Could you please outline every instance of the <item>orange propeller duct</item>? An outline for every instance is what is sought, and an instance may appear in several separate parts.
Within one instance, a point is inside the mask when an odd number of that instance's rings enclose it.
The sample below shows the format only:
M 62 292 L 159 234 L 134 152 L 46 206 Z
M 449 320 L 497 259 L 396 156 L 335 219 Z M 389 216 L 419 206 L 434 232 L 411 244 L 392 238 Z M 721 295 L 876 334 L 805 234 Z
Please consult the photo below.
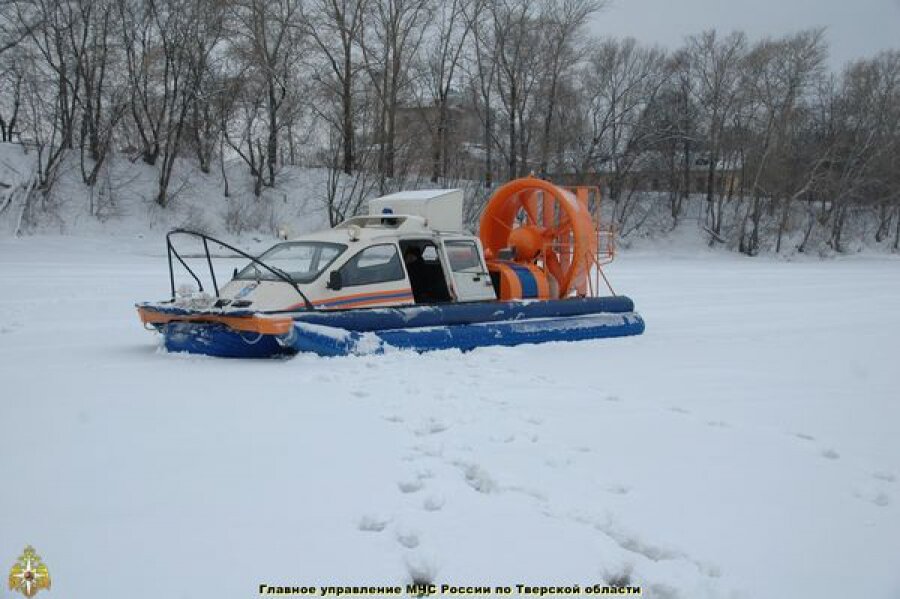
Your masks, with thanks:
M 482 215 L 479 234 L 488 260 L 497 260 L 502 250 L 512 250 L 514 262 L 538 267 L 555 280 L 554 295 L 558 298 L 565 298 L 573 291 L 585 296 L 590 271 L 597 259 L 597 230 L 588 207 L 586 188 L 578 188 L 575 193 L 544 180 L 533 177 L 526 177 L 511 181 L 499 188 L 489 200 Z

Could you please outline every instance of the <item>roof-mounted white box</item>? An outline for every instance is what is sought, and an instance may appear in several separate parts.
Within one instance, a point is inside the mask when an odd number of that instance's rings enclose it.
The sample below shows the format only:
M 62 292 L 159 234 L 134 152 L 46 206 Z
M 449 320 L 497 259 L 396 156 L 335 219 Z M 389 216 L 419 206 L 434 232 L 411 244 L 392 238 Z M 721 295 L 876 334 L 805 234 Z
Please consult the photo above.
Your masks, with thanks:
M 386 209 L 397 215 L 413 215 L 420 216 L 426 219 L 426 226 L 431 229 L 441 231 L 463 231 L 463 191 L 459 189 L 438 189 L 434 190 L 422 190 L 404 191 L 373 199 L 369 201 L 369 215 L 382 215 Z

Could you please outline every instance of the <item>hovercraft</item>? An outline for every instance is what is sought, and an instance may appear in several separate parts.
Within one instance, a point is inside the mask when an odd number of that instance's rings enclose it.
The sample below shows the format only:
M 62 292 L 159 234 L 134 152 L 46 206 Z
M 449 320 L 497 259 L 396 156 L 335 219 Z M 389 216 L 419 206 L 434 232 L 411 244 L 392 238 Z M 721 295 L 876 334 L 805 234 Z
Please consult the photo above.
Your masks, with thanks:
M 533 176 L 509 182 L 498 189 L 485 206 L 478 237 L 463 232 L 463 194 L 461 190 L 422 190 L 401 192 L 370 200 L 368 215 L 352 217 L 333 228 L 281 242 L 256 257 L 203 233 L 179 229 L 166 235 L 171 299 L 136 305 L 143 325 L 162 334 L 166 350 L 224 357 L 274 357 L 309 352 L 325 356 L 377 353 L 398 349 L 425 351 L 455 348 L 466 351 L 485 346 L 530 344 L 640 335 L 645 324 L 629 298 L 615 294 L 601 268 L 615 256 L 613 229 L 599 225 L 600 190 L 594 187 L 564 188 Z M 213 293 L 204 292 L 203 280 L 176 248 L 175 238 L 189 236 L 200 242 L 200 257 L 206 263 Z M 223 248 L 248 263 L 220 287 L 210 246 Z M 176 270 L 196 283 L 197 289 L 176 288 Z M 601 279 L 610 295 L 600 295 Z

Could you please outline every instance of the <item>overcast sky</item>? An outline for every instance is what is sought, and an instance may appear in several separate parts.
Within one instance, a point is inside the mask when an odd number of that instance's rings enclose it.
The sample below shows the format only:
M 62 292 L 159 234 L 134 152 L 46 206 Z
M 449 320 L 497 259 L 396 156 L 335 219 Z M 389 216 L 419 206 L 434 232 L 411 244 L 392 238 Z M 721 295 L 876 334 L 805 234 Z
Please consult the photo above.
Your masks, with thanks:
M 810 27 L 824 26 L 831 50 L 830 65 L 836 69 L 851 59 L 870 56 L 883 49 L 900 47 L 900 0 L 610 0 L 610 6 L 596 18 L 592 28 L 595 33 L 605 36 L 634 37 L 643 42 L 670 48 L 678 47 L 686 36 L 711 28 L 727 33 L 736 29 L 745 30 L 753 40 L 768 36 L 775 36 Z

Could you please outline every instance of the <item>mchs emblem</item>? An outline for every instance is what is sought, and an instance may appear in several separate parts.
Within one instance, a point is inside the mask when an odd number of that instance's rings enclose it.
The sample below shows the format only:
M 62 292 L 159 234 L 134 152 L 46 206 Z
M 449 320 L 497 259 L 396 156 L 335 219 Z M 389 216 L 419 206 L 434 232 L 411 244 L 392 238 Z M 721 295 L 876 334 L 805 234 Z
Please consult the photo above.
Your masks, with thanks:
M 39 590 L 51 588 L 51 581 L 48 569 L 32 546 L 27 546 L 11 568 L 9 575 L 9 589 L 20 593 L 26 597 L 32 598 Z

